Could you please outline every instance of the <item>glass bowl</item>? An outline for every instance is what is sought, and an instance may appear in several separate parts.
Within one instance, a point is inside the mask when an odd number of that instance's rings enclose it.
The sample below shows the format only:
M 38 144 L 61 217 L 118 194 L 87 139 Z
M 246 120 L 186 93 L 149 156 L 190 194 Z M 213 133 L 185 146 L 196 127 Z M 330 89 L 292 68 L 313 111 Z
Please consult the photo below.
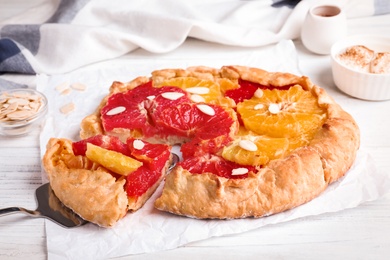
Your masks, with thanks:
M 33 89 L 29 89 L 13 89 L 0 91 L 0 135 L 7 136 L 16 136 L 25 135 L 35 129 L 40 127 L 44 121 L 45 121 L 48 109 L 48 102 L 45 95 Z

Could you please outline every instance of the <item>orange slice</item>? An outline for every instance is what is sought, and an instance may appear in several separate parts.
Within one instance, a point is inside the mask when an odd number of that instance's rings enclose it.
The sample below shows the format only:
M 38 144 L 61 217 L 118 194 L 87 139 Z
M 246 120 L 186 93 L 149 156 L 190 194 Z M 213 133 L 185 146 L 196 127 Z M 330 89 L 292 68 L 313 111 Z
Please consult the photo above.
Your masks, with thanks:
M 311 92 L 303 90 L 301 86 L 297 85 L 285 90 L 264 90 L 250 99 L 240 103 L 237 106 L 237 110 L 241 117 L 242 121 L 246 128 L 260 135 L 266 135 L 270 137 L 281 138 L 287 138 L 298 137 L 307 133 L 313 133 L 322 125 L 326 118 L 326 112 L 318 105 L 317 98 L 313 96 Z
M 87 142 L 86 157 L 91 160 L 101 165 L 107 169 L 115 173 L 126 176 L 138 169 L 143 163 L 130 157 L 126 156 L 121 153 L 105 149 Z
M 289 146 L 289 142 L 287 138 L 280 138 L 268 137 L 263 135 L 261 136 L 250 132 L 240 128 L 238 135 L 233 143 L 223 148 L 222 153 L 222 157 L 226 160 L 234 162 L 243 165 L 247 165 L 258 166 L 267 164 L 271 160 L 279 158 L 283 156 L 287 151 Z

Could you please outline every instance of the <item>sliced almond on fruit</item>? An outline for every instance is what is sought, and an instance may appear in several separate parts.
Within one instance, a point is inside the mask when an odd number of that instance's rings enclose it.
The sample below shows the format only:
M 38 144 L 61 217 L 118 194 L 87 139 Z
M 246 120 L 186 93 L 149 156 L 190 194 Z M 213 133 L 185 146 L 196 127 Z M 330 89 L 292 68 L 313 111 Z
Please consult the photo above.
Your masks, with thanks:
M 192 94 L 197 94 L 199 95 L 204 94 L 208 94 L 210 90 L 208 89 L 210 88 L 204 87 L 189 87 L 191 88 L 187 88 L 186 91 Z
M 262 97 L 264 93 L 262 89 L 258 88 L 254 93 L 254 96 L 257 98 L 261 98 Z
M 142 150 L 144 148 L 145 144 L 142 140 L 137 140 L 139 139 L 133 141 L 133 147 L 138 150 Z
M 240 140 L 239 145 L 242 149 L 249 151 L 257 151 L 257 149 L 258 149 L 256 144 L 249 140 Z
M 161 94 L 161 96 L 167 99 L 172 100 L 176 100 L 184 96 L 184 93 L 176 92 L 165 92 Z
M 202 96 L 195 94 L 194 94 L 190 96 L 191 101 L 192 101 L 196 103 L 201 103 L 205 102 L 205 100 Z
M 264 108 L 264 104 L 258 104 L 254 106 L 254 110 L 259 110 Z
M 209 105 L 203 104 L 198 104 L 197 107 L 200 111 L 207 115 L 212 116 L 216 115 L 215 114 L 215 110 L 211 107 Z
M 232 175 L 243 175 L 248 173 L 250 171 L 246 168 L 236 168 L 232 170 Z
M 268 109 L 271 114 L 278 114 L 280 112 L 280 108 L 278 104 L 273 103 L 269 105 Z
M 127 108 L 123 106 L 119 106 L 117 107 L 116 107 L 110 110 L 105 114 L 109 116 L 110 116 L 119 114 L 125 111 L 126 109 Z

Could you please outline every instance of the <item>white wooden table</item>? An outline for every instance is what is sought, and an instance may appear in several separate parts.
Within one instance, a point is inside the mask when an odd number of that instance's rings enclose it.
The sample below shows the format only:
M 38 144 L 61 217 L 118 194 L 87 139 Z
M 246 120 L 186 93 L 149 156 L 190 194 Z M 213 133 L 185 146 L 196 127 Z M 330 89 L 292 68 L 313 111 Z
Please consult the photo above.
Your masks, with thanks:
M 390 259 L 390 194 L 383 198 L 363 204 L 355 208 L 338 212 L 303 218 L 281 224 L 268 226 L 241 234 L 214 238 L 189 244 L 173 250 L 144 255 L 124 257 L 134 259 L 234 259 L 238 258 L 261 259 Z M 340 92 L 334 84 L 331 76 L 329 56 L 318 56 L 307 52 L 300 42 L 296 41 L 302 73 L 311 78 L 313 82 L 323 87 L 349 112 L 355 117 L 361 129 L 361 147 L 370 153 L 375 160 L 378 168 L 390 174 L 390 101 L 378 102 L 368 102 L 352 98 Z M 15 138 L 0 137 L 0 207 L 19 206 L 35 209 L 34 192 L 41 183 L 41 171 L 39 139 L 39 130 L 26 136 Z M 0 217 L 0 259 L 47 259 L 46 240 L 43 219 L 33 219 L 20 214 Z M 349 22 L 349 33 L 371 33 L 390 34 L 390 15 L 355 19 Z M 30 5 L 21 1 L 9 2 L 0 0 L 0 21 Z M 188 48 L 197 48 L 204 53 L 211 45 L 190 39 L 183 47 L 170 54 L 163 55 L 163 59 L 185 53 Z M 34 76 L 2 75 L 2 77 L 34 85 Z M 137 51 L 127 56 L 143 57 L 144 51 Z M 229 47 L 229 51 L 233 51 L 237 48 Z

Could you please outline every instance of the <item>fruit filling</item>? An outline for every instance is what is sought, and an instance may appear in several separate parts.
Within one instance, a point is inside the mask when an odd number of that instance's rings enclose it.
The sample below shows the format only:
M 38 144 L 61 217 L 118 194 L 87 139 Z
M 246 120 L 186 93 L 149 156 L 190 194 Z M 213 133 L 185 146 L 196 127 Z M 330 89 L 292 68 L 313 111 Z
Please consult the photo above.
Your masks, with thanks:
M 280 87 L 267 86 L 241 79 L 236 83 L 227 79 L 214 81 L 189 77 L 177 77 L 160 82 L 156 85 L 151 81 L 126 92 L 112 95 L 101 111 L 103 126 L 106 131 L 111 131 L 117 128 L 122 128 L 140 131 L 146 139 L 154 137 L 160 138 L 163 142 L 173 136 L 180 140 L 183 159 L 180 165 L 191 172 L 197 174 L 208 172 L 227 178 L 246 178 L 250 172 L 256 173 L 256 169 L 265 165 L 270 161 L 285 156 L 294 149 L 308 144 L 326 119 L 326 111 L 318 105 L 317 98 L 309 91 L 304 90 L 300 85 L 288 85 Z M 151 147 L 137 143 L 143 147 L 139 149 L 131 149 L 131 155 L 153 168 L 155 164 L 159 161 L 153 151 L 147 152 Z M 104 146 L 108 149 L 118 149 L 125 154 L 129 152 L 121 144 L 114 140 L 109 146 L 102 140 L 96 137 L 95 144 Z M 140 173 L 138 183 L 145 177 Z M 136 178 L 133 172 L 127 178 Z M 145 170 L 142 165 L 136 172 Z M 127 187 L 133 185 L 129 183 Z
M 135 200 L 142 195 L 159 180 L 161 176 L 166 163 L 170 158 L 170 146 L 163 144 L 153 144 L 133 138 L 129 138 L 125 143 L 121 142 L 118 137 L 102 135 L 97 135 L 84 140 L 72 143 L 73 153 L 76 155 L 84 156 L 111 171 L 113 176 L 117 178 L 125 178 L 126 182 L 124 187 L 129 198 Z

